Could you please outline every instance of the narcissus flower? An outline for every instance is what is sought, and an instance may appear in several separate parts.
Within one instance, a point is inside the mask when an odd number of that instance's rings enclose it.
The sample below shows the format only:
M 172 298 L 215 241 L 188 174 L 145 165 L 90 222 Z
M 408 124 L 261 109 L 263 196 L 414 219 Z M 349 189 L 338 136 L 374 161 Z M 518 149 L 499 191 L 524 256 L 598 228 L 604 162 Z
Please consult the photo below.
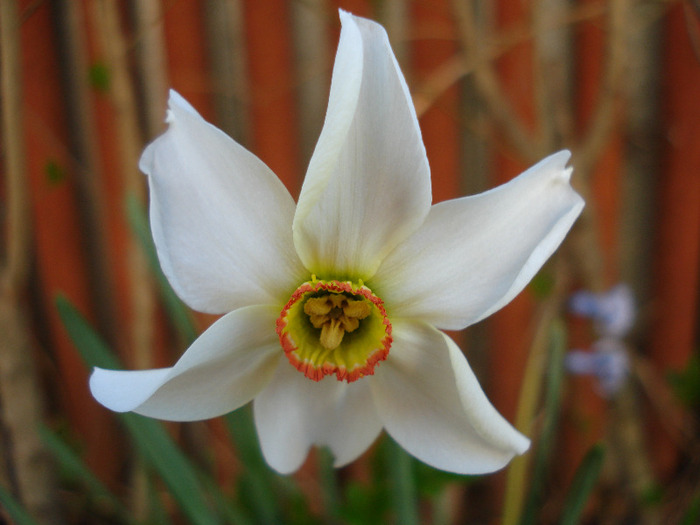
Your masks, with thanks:
M 495 312 L 518 294 L 558 246 L 584 205 L 569 184 L 568 151 L 552 155 L 507 184 L 482 194 L 431 205 L 431 187 L 428 163 L 411 97 L 383 29 L 375 23 L 341 12 L 342 25 L 326 119 L 296 205 L 284 186 L 260 160 L 206 121 L 179 95 L 171 92 L 167 121 L 170 129 L 146 148 L 139 167 L 149 176 L 151 225 L 162 268 L 176 292 L 194 310 L 224 315 L 199 337 L 172 368 L 136 371 L 95 370 L 89 384 L 97 401 L 115 411 L 130 411 L 165 420 L 186 421 L 215 417 L 253 401 L 255 422 L 264 456 L 274 469 L 287 474 L 300 467 L 312 445 L 329 446 L 339 467 L 364 452 L 384 429 L 411 454 L 438 469 L 461 473 L 483 473 L 496 470 L 529 447 L 529 440 L 513 428 L 489 403 L 460 349 L 441 329 L 459 330 Z

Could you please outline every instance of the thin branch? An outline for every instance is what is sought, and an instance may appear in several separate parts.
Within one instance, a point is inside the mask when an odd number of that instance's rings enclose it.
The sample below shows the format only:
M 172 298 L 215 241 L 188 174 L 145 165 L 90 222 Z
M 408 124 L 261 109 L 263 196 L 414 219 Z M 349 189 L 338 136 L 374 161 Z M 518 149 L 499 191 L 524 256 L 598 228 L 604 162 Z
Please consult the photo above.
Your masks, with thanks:
M 327 0 L 315 0 L 307 2 L 291 4 L 290 11 L 293 30 L 292 34 L 295 74 L 298 84 L 296 91 L 299 108 L 299 128 L 301 149 L 305 163 L 311 157 L 316 141 L 324 122 L 325 102 L 328 96 L 329 86 L 327 77 L 318 73 L 322 71 L 330 71 L 330 57 L 327 52 L 328 33 L 326 24 L 319 23 L 327 9 Z
M 414 103 L 419 116 L 425 112 L 445 91 L 462 78 L 474 72 L 477 62 L 476 57 L 468 56 L 462 52 L 457 54 L 436 68 L 432 74 L 420 84 L 412 90 L 414 94 Z M 500 32 L 497 38 L 493 38 L 488 42 L 479 60 L 493 61 L 505 54 L 518 45 L 534 38 L 532 25 L 518 24 L 513 27 Z M 568 10 L 559 17 L 550 19 L 544 29 L 556 30 L 568 26 L 599 17 L 606 12 L 606 3 L 587 3 Z
M 143 96 L 143 105 L 145 116 L 144 127 L 146 131 L 146 139 L 151 140 L 164 130 L 164 117 L 168 85 L 167 72 L 167 59 L 165 49 L 164 20 L 160 0 L 141 0 L 132 2 L 133 20 L 137 37 L 134 48 L 137 64 L 140 91 Z
M 145 180 L 138 170 L 138 161 L 143 144 L 136 112 L 135 93 L 129 74 L 126 42 L 120 26 L 120 20 L 118 6 L 114 0 L 102 0 L 90 5 L 92 18 L 101 38 L 100 45 L 109 65 L 111 82 L 109 92 L 115 115 L 116 140 L 120 149 L 122 162 L 120 167 L 126 193 L 137 195 L 140 199 L 145 199 Z M 132 315 L 129 346 L 133 353 L 133 365 L 142 368 L 150 366 L 152 346 L 152 326 L 154 307 L 154 293 L 147 262 L 138 242 L 133 237 L 127 254 L 130 279 L 131 311 Z
M 248 69 L 243 6 L 241 0 L 216 0 L 205 3 L 204 18 L 208 48 L 207 52 L 212 80 L 214 106 L 219 126 L 242 145 L 249 145 L 251 132 L 250 119 L 250 84 L 248 76 Z
M 626 19 L 629 9 L 629 0 L 612 0 L 608 13 L 608 40 L 606 53 L 607 61 L 605 65 L 604 78 L 601 85 L 600 99 L 595 109 L 587 129 L 576 148 L 576 157 L 580 172 L 587 175 L 591 173 L 590 167 L 594 165 L 614 130 L 617 115 L 618 105 L 622 89 L 622 81 L 625 67 L 627 40 Z
M 15 1 L 2 1 L 0 5 L 0 64 L 2 116 L 2 136 L 5 164 L 7 207 L 4 259 L 0 271 L 0 398 L 2 403 L 3 449 L 6 464 L 12 469 L 14 489 L 30 515 L 44 523 L 61 523 L 57 508 L 50 460 L 37 432 L 43 413 L 43 403 L 34 362 L 28 317 L 21 305 L 21 297 L 26 292 L 29 277 L 31 226 L 25 161 L 24 130 L 22 115 L 22 78 L 20 68 L 20 20 Z
M 16 2 L 0 2 L 1 11 L 0 28 L 2 91 L 2 133 L 6 164 L 6 180 L 8 196 L 5 241 L 6 248 L 2 271 L 2 285 L 3 293 L 11 290 L 15 291 L 26 284 L 29 265 L 29 241 L 31 237 L 31 227 L 29 219 L 29 202 L 27 193 L 22 118 L 21 75 L 19 57 L 19 26 Z
M 541 141 L 533 140 L 529 133 L 518 118 L 502 89 L 497 75 L 490 60 L 484 59 L 484 53 L 480 50 L 479 41 L 479 36 L 470 4 L 462 0 L 453 0 L 452 3 L 463 51 L 469 62 L 473 61 L 475 84 L 486 104 L 490 113 L 499 126 L 508 141 L 523 158 L 530 159 L 541 156 L 542 146 Z
M 65 149 L 71 170 L 75 173 L 77 200 L 77 210 L 81 226 L 81 247 L 87 261 L 86 272 L 91 297 L 100 331 L 107 335 L 109 342 L 116 343 L 118 334 L 113 296 L 114 282 L 109 259 L 106 232 L 106 210 L 99 159 L 97 136 L 91 102 L 89 81 L 86 75 L 76 73 L 88 71 L 85 28 L 80 4 L 67 0 L 52 1 L 52 19 L 56 32 L 57 50 L 61 74 L 62 99 L 65 105 L 69 141 L 67 147 L 63 140 L 52 136 L 53 147 Z M 50 134 L 50 127 L 41 123 L 34 127 L 44 135 Z M 37 119 L 35 115 L 25 115 L 25 118 Z
M 534 37 L 534 69 L 535 103 L 544 146 L 547 151 L 553 151 L 569 143 L 573 133 L 574 125 L 572 97 L 573 93 L 572 25 L 555 24 L 557 20 L 565 18 L 569 7 L 569 0 L 536 0 L 532 6 L 532 29 Z

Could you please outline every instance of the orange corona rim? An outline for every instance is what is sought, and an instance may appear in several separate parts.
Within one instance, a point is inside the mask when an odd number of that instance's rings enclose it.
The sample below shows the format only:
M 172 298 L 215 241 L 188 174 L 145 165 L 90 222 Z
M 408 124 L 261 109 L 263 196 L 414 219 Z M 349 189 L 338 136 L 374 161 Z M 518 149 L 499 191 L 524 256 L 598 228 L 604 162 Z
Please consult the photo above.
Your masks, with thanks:
M 318 382 L 327 375 L 335 374 L 338 380 L 352 382 L 367 375 L 373 375 L 375 366 L 387 358 L 392 342 L 392 327 L 381 299 L 361 282 L 316 280 L 313 276 L 311 281 L 303 283 L 292 295 L 276 322 L 276 330 L 285 353 L 291 364 L 308 378 Z

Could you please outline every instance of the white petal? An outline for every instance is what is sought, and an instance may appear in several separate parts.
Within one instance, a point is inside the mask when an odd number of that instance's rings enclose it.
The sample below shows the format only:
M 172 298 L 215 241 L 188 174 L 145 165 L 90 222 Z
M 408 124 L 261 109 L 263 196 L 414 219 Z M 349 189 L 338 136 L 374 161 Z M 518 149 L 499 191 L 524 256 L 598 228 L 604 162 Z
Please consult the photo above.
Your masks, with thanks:
M 318 382 L 308 379 L 283 358 L 270 384 L 254 401 L 254 415 L 262 451 L 269 465 L 279 472 L 285 474 L 293 472 L 302 465 L 312 445 L 328 446 L 334 454 L 336 466 L 342 466 L 354 460 L 368 448 L 381 431 L 381 423 L 377 416 L 367 382 L 360 380 L 350 384 L 336 380 L 334 376 L 329 376 Z
M 287 298 L 297 283 L 308 277 L 297 256 L 292 241 L 291 228 L 295 203 L 280 181 L 260 160 L 222 132 L 202 119 L 183 98 L 171 90 L 168 117 L 169 129 L 146 148 L 140 162 L 140 169 L 149 175 L 151 225 L 162 268 L 176 292 L 193 309 L 211 313 L 225 313 L 242 306 L 277 303 Z
M 433 206 L 423 226 L 388 256 L 369 285 L 391 309 L 390 315 L 418 318 L 444 329 L 461 329 L 491 314 L 512 300 L 526 285 L 559 245 L 583 208 L 583 199 L 569 186 L 571 168 L 565 168 L 570 152 L 563 151 L 549 157 L 508 183 L 482 194 L 444 202 Z
M 415 113 L 407 86 L 392 52 L 384 29 L 376 23 L 341 12 L 342 29 L 333 74 L 329 104 L 323 130 L 311 160 L 301 193 L 294 221 L 294 240 L 297 251 L 307 268 L 321 277 L 370 278 L 388 252 L 422 223 L 429 209 L 431 198 L 429 167 Z
M 252 306 L 233 311 L 216 322 L 197 339 L 172 368 L 136 371 L 122 371 L 95 369 L 90 379 L 90 386 L 93 396 L 106 407 L 118 412 L 132 411 L 146 416 L 173 421 L 190 421 L 216 417 L 244 405 L 266 386 L 273 374 L 278 361 L 283 354 L 274 327 L 279 308 L 267 306 Z
M 462 353 L 451 339 L 425 323 L 394 323 L 395 340 L 388 359 L 382 363 L 374 377 L 369 378 L 379 414 L 388 433 L 406 450 L 420 460 L 438 469 L 465 474 L 486 473 L 501 469 L 514 455 L 524 453 L 529 447 L 529 440 L 513 428 L 488 401 Z

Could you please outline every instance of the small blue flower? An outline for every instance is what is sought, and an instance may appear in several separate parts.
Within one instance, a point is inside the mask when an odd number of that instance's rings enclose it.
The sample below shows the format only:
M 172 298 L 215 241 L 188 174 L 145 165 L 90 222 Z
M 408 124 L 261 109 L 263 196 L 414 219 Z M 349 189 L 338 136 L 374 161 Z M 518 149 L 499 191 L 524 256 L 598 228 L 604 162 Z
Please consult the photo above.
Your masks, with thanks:
M 598 294 L 587 291 L 581 291 L 572 295 L 569 304 L 570 310 L 577 315 L 591 318 L 594 322 L 598 331 L 604 336 L 623 337 L 632 328 L 636 314 L 636 307 L 632 290 L 625 284 L 619 284 L 606 292 Z
M 629 358 L 624 344 L 618 338 L 603 338 L 595 342 L 591 351 L 573 350 L 568 353 L 565 359 L 565 368 L 574 375 L 591 375 L 597 378 L 598 391 L 604 397 L 609 398 L 615 395 L 624 384 L 629 372 Z

